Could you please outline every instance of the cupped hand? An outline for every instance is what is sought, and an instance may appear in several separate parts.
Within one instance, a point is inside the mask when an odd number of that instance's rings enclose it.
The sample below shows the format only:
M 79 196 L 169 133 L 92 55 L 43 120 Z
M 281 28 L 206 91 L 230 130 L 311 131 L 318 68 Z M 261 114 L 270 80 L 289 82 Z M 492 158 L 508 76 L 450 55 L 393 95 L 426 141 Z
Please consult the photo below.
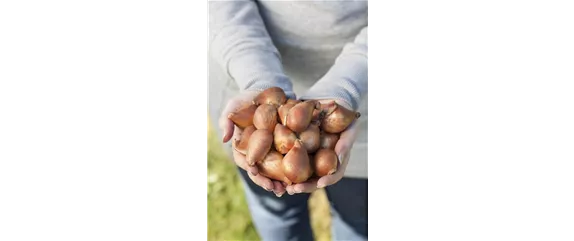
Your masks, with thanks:
M 245 91 L 228 101 L 227 105 L 223 110 L 218 122 L 223 134 L 222 141 L 225 143 L 229 142 L 232 138 L 239 140 L 241 137 L 242 129 L 236 126 L 227 116 L 231 113 L 237 111 L 252 104 L 253 99 L 261 92 L 259 91 Z M 259 186 L 268 191 L 273 191 L 278 196 L 285 194 L 285 187 L 281 182 L 272 180 L 259 174 L 256 166 L 248 166 L 245 155 L 244 155 L 232 148 L 233 156 L 233 160 L 235 164 L 247 172 L 252 181 Z
M 316 190 L 336 183 L 341 180 L 347 167 L 350 156 L 350 152 L 357 137 L 358 132 L 357 121 L 355 121 L 341 133 L 334 150 L 337 155 L 339 162 L 336 172 L 319 178 L 312 178 L 305 182 L 296 184 L 293 184 L 286 187 L 286 191 L 291 195 L 298 193 L 310 193 Z M 351 109 L 349 104 L 343 101 L 335 100 L 335 101 L 346 108 Z M 327 103 L 334 100 L 320 100 L 321 103 Z

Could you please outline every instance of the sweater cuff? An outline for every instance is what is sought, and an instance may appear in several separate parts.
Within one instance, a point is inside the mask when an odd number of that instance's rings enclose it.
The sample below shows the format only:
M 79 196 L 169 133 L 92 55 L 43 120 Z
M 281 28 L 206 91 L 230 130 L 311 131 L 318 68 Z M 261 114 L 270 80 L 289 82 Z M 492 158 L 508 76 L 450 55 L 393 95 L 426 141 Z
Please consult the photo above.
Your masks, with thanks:
M 367 68 L 367 59 L 365 56 L 358 54 L 352 54 L 339 58 L 326 75 L 324 76 L 303 95 L 302 94 L 301 99 L 337 99 L 345 101 L 351 106 L 353 110 L 357 110 L 363 97 L 367 90 L 367 81 L 368 77 Z
M 290 98 L 295 98 L 291 81 L 284 73 L 280 59 L 278 55 L 272 52 L 263 50 L 251 50 L 235 56 L 228 61 L 228 74 L 236 81 L 241 91 L 261 91 L 271 87 L 278 87 L 284 90 L 285 94 Z

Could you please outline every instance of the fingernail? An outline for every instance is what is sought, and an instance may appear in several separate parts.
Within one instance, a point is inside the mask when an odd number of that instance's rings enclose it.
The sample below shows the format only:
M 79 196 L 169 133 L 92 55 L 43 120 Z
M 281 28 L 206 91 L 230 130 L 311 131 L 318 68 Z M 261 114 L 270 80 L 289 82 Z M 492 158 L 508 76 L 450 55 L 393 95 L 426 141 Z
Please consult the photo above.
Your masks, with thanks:
M 276 196 L 278 197 L 282 197 L 282 196 L 284 193 L 279 194 L 275 193 Z
M 338 161 L 340 165 L 342 165 L 343 157 L 344 155 L 341 153 L 338 157 Z
M 258 175 L 257 174 L 256 172 L 252 171 L 249 172 L 254 176 Z
M 225 142 L 225 138 L 226 134 L 225 131 L 222 136 L 222 142 Z
M 318 184 L 317 187 L 319 189 L 324 187 L 324 185 L 322 184 Z
M 292 193 L 292 192 L 288 190 L 289 191 L 287 191 L 289 195 L 293 195 L 295 193 Z

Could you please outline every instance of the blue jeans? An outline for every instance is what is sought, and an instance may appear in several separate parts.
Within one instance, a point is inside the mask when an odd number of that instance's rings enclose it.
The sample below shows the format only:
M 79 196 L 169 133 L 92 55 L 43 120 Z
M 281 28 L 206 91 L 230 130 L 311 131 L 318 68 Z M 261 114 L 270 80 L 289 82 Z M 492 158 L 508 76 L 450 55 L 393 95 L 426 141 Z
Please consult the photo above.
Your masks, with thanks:
M 304 193 L 292 195 L 285 194 L 281 197 L 276 197 L 273 192 L 268 192 L 253 183 L 244 170 L 239 169 L 245 189 L 246 197 L 255 227 L 262 240 L 269 241 L 303 241 L 314 240 L 309 218 L 308 201 L 310 194 Z M 341 241 L 354 241 L 367 240 L 367 187 L 368 179 L 344 178 L 335 184 L 325 188 L 331 206 L 332 222 L 332 240 Z

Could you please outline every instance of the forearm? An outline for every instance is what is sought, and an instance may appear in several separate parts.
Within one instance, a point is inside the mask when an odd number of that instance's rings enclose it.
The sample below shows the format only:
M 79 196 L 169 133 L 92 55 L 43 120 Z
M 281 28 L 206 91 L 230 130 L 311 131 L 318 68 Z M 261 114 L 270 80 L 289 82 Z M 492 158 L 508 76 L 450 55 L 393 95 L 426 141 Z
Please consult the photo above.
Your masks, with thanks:
M 300 98 L 304 99 L 339 99 L 348 103 L 352 108 L 356 110 L 360 104 L 362 99 L 366 94 L 368 90 L 368 27 L 364 27 L 357 36 L 353 42 L 349 43 L 345 46 L 333 65 L 325 75 L 307 92 Z
M 235 80 L 241 90 L 262 90 L 274 86 L 281 87 L 292 99 L 294 96 L 290 79 L 284 74 L 279 53 L 268 34 L 255 2 L 249 0 L 245 1 L 211 1 L 209 6 L 210 16 L 209 26 L 210 36 L 210 53 L 217 63 L 221 65 L 228 75 Z

